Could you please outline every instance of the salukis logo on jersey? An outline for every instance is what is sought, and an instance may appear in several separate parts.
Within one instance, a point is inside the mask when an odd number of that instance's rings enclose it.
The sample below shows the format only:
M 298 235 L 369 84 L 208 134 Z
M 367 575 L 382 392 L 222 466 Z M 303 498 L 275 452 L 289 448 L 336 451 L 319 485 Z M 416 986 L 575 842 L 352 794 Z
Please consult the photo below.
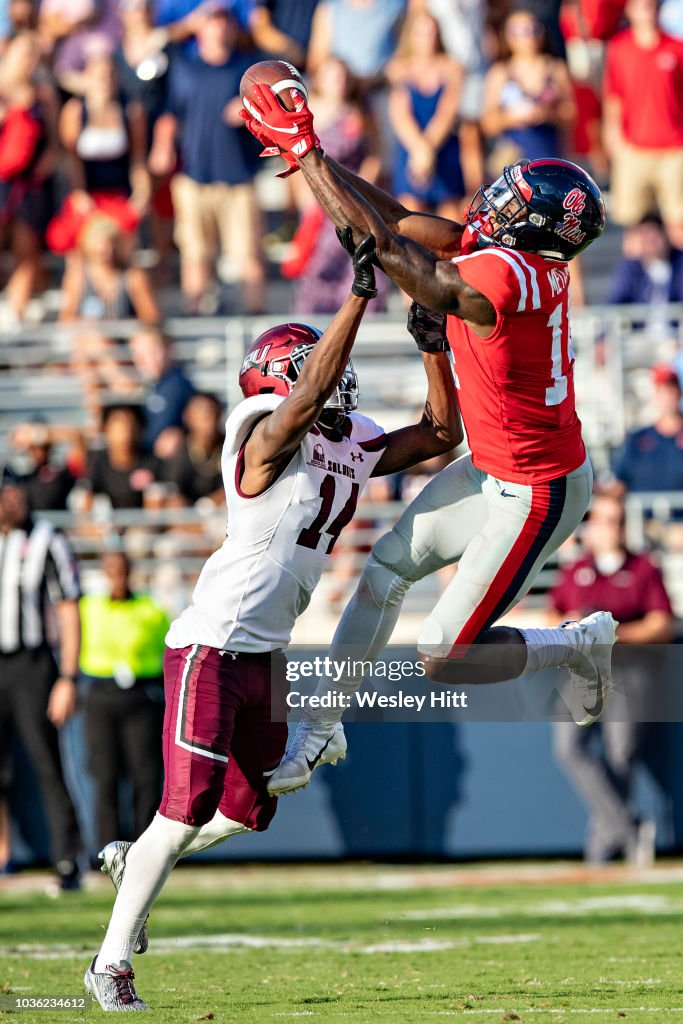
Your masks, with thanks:
M 324 448 L 319 442 L 313 445 L 313 451 L 311 457 L 307 460 L 306 464 L 316 469 L 324 470 L 325 472 L 347 477 L 352 480 L 357 479 L 355 469 L 351 466 L 326 456 Z M 356 449 L 350 449 L 349 454 L 352 463 L 362 463 L 366 460 L 363 451 Z

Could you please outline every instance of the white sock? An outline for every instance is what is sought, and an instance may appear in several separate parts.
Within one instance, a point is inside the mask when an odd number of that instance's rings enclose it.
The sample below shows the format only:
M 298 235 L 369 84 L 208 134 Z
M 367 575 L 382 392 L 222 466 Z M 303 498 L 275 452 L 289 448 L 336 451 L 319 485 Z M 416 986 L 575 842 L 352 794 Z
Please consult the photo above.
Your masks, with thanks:
M 96 973 L 102 973 L 110 963 L 116 965 L 122 961 L 131 963 L 133 947 L 138 934 L 165 882 L 176 862 L 187 846 L 197 835 L 200 829 L 164 817 L 157 813 L 150 825 L 128 852 L 124 877 L 115 901 L 109 925 L 94 967 Z
M 221 843 L 232 836 L 245 832 L 252 831 L 242 823 L 234 821 L 224 816 L 220 811 L 216 811 L 212 820 L 201 827 L 198 833 L 184 849 L 181 855 L 183 858 L 200 851 Z
M 562 667 L 566 666 L 577 649 L 576 645 L 577 641 L 576 632 L 558 627 L 551 628 L 536 628 L 520 630 L 525 642 L 527 653 L 527 661 L 521 676 L 528 676 L 548 667 Z

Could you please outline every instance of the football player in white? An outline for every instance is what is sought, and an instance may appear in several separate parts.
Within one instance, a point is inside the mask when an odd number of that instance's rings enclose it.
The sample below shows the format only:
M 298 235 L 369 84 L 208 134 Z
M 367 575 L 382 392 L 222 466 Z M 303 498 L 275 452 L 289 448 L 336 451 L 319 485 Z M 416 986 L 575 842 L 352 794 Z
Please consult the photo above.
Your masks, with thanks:
M 300 324 L 284 324 L 263 333 L 248 350 L 239 376 L 244 399 L 228 417 L 222 463 L 228 510 L 228 534 L 221 548 L 209 558 L 199 578 L 191 604 L 170 627 L 164 668 L 166 703 L 163 743 L 165 782 L 161 805 L 151 825 L 134 844 L 112 842 L 100 855 L 118 893 L 104 943 L 86 971 L 85 984 L 104 1010 L 133 1011 L 148 1009 L 135 990 L 130 954 L 147 949 L 146 917 L 177 860 L 243 832 L 268 828 L 278 802 L 266 792 L 267 779 L 280 762 L 287 742 L 285 649 L 295 621 L 308 604 L 339 533 L 352 517 L 360 494 L 370 476 L 390 474 L 451 450 L 463 439 L 444 334 L 429 313 L 413 305 L 408 327 L 422 352 L 429 390 L 420 423 L 386 434 L 372 420 L 356 412 L 358 389 L 350 352 L 369 299 L 375 295 L 373 264 L 374 239 L 367 235 L 354 250 L 349 236 L 341 240 L 352 251 L 355 275 L 352 293 L 325 332 Z M 344 755 L 342 727 L 339 749 L 330 744 L 325 761 Z

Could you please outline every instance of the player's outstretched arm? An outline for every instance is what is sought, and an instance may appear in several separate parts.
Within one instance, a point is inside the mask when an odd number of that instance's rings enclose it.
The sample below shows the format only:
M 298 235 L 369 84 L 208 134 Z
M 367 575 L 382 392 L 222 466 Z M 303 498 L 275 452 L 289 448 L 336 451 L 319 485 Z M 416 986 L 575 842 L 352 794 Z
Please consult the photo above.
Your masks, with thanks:
M 352 227 L 355 242 L 368 233 L 375 237 L 382 269 L 410 296 L 430 309 L 457 315 L 485 333 L 496 323 L 496 315 L 492 305 L 483 295 L 465 284 L 454 264 L 440 260 L 439 255 L 418 242 L 392 231 L 374 207 L 350 184 L 338 176 L 330 162 L 325 159 L 313 128 L 313 117 L 307 105 L 293 112 L 284 109 L 271 89 L 264 84 L 253 87 L 250 104 L 258 114 L 259 136 L 263 134 L 281 149 L 297 160 L 316 198 L 337 228 Z
M 446 337 L 445 315 L 429 311 L 414 302 L 408 314 L 408 329 L 420 349 L 428 383 L 428 392 L 423 413 L 419 423 L 388 433 L 385 450 L 372 475 L 379 476 L 399 472 L 426 460 L 449 452 L 463 441 L 463 435 L 456 389 L 451 368 Z
M 269 486 L 282 462 L 292 454 L 321 415 L 324 405 L 343 376 L 368 300 L 376 295 L 372 262 L 374 254 L 374 239 L 369 235 L 356 247 L 353 257 L 355 274 L 352 293 L 336 315 L 303 364 L 302 370 L 289 396 L 272 412 L 258 422 L 245 446 L 244 455 L 244 469 L 240 488 L 246 493 L 258 494 Z
M 496 321 L 496 313 L 488 299 L 463 281 L 455 264 L 447 260 L 442 260 L 432 249 L 390 230 L 372 205 L 347 183 L 340 180 L 320 151 L 312 148 L 301 162 L 301 168 L 314 194 L 336 227 L 352 226 L 354 241 L 368 232 L 375 237 L 377 254 L 382 269 L 398 286 L 419 303 L 432 310 L 452 314 L 466 320 L 487 333 Z
M 325 161 L 339 179 L 354 188 L 358 194 L 373 206 L 388 228 L 395 233 L 419 243 L 431 249 L 440 256 L 447 258 L 457 255 L 460 250 L 464 226 L 448 219 L 431 214 L 410 211 L 388 193 L 355 174 L 329 156 L 325 156 Z

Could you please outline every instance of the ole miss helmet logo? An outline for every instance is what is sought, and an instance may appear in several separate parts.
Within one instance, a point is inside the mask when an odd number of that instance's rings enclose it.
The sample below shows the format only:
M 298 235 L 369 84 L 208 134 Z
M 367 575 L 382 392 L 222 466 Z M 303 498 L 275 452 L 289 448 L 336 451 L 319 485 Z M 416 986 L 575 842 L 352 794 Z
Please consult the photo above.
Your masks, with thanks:
M 578 188 L 574 188 L 568 193 L 563 202 L 563 207 L 568 211 L 564 216 L 562 223 L 555 229 L 555 233 L 573 244 L 580 245 L 587 235 L 581 228 L 581 224 L 579 218 L 586 205 L 586 193 Z
M 586 193 L 582 190 L 578 188 L 573 188 L 567 195 L 563 203 L 564 208 L 576 215 L 580 215 L 584 210 L 586 203 Z

